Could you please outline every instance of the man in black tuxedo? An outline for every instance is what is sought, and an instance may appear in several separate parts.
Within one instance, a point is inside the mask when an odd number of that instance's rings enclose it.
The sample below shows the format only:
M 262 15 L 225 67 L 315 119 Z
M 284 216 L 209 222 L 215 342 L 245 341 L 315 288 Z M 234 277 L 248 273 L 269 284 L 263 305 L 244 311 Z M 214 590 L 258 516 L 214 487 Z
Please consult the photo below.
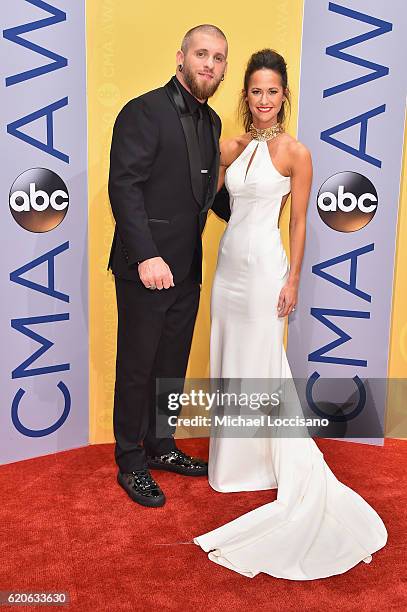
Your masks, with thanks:
M 177 55 L 177 73 L 165 86 L 140 96 L 127 103 L 118 115 L 113 131 L 109 183 L 109 194 L 116 225 L 109 263 L 115 278 L 118 313 L 118 334 L 114 409 L 115 457 L 119 468 L 118 481 L 134 501 L 146 506 L 162 506 L 165 502 L 164 494 L 149 472 L 149 468 L 162 469 L 193 476 L 207 475 L 207 464 L 178 450 L 172 436 L 158 437 L 156 429 L 156 378 L 184 378 L 186 371 L 200 295 L 202 256 L 201 236 L 210 207 L 227 221 L 230 214 L 227 198 L 218 197 L 215 203 L 219 162 L 220 119 L 207 103 L 223 79 L 227 63 L 227 40 L 217 26 L 201 25 L 187 32 Z

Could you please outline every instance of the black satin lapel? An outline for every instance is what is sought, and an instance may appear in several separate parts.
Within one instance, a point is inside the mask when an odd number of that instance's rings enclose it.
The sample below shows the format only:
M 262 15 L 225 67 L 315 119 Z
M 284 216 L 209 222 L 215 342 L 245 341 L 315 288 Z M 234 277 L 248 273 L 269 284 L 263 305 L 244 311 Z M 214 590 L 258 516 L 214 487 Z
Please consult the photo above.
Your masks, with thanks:
M 212 134 L 214 145 L 215 151 L 215 155 L 210 172 L 211 178 L 210 184 L 208 190 L 206 201 L 204 206 L 202 212 L 206 212 L 211 207 L 214 198 L 216 194 L 219 172 L 220 155 L 219 144 L 219 137 L 220 135 L 217 130 L 215 121 L 212 110 L 210 107 L 209 110 L 211 120 Z
M 184 133 L 188 152 L 192 190 L 199 207 L 202 207 L 203 201 L 203 188 L 201 171 L 202 165 L 200 150 L 193 119 L 188 109 L 174 77 L 166 84 L 165 88 L 179 115 L 181 123 Z

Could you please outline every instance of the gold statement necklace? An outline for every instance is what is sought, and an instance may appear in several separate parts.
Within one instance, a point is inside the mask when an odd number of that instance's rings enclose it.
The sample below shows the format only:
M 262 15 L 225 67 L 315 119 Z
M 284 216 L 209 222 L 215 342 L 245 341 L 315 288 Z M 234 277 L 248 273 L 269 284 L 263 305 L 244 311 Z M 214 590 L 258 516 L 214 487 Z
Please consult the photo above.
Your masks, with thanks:
M 252 138 L 253 139 L 259 141 L 268 141 L 273 139 L 280 134 L 284 132 L 284 130 L 280 123 L 278 123 L 270 127 L 266 128 L 256 128 L 252 123 L 249 128 L 249 132 Z

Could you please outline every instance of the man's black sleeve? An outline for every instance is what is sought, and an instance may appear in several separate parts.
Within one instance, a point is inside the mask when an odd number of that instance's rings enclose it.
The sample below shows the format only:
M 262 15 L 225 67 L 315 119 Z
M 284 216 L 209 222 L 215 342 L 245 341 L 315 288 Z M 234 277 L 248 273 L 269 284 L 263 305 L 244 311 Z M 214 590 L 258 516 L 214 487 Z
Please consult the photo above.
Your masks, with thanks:
M 139 261 L 159 256 L 157 248 L 153 240 L 144 203 L 143 185 L 149 178 L 157 149 L 159 140 L 159 136 L 157 122 L 153 120 L 143 100 L 136 99 L 128 102 L 120 112 L 114 124 L 110 157 L 109 196 L 119 236 L 128 254 L 128 260 L 129 266 L 134 265 Z
M 227 222 L 229 221 L 231 214 L 229 193 L 224 185 L 220 190 L 215 197 L 214 201 L 211 208 L 216 214 L 218 216 Z

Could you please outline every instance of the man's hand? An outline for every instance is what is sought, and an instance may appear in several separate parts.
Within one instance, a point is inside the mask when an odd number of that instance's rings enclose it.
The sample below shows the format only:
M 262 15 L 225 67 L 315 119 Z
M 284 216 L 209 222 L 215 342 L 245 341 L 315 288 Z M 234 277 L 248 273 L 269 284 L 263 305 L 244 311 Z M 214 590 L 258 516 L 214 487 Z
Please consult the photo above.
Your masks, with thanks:
M 173 276 L 169 267 L 161 257 L 154 257 L 141 262 L 138 266 L 138 271 L 140 279 L 146 288 L 155 289 L 167 289 L 174 286 Z

